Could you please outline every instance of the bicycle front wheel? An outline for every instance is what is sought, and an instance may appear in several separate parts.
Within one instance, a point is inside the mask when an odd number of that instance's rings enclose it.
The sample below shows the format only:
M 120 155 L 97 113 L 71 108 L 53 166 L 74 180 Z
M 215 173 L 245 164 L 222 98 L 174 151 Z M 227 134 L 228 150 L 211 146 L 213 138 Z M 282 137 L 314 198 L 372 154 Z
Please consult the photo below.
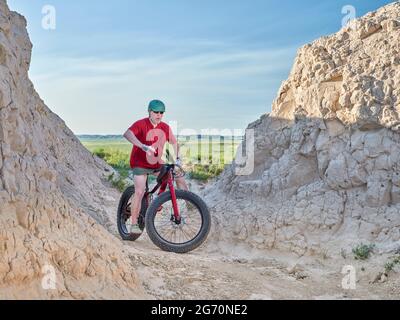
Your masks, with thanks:
M 146 216 L 146 229 L 149 236 L 153 243 L 161 249 L 165 251 L 179 253 L 186 253 L 195 250 L 204 243 L 210 231 L 211 225 L 211 217 L 207 206 L 201 198 L 191 192 L 180 190 L 176 190 L 177 201 L 181 218 L 179 222 L 175 219 L 172 201 L 171 192 L 164 193 L 155 200 L 148 209 Z

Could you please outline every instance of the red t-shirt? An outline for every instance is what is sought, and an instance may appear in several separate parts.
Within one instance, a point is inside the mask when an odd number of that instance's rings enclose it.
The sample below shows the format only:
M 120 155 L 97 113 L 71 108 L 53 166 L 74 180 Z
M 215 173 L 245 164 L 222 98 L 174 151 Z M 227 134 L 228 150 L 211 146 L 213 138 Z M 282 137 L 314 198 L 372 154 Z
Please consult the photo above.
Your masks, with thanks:
M 146 118 L 134 123 L 129 129 L 138 139 L 141 143 L 152 147 L 156 149 L 156 155 L 148 156 L 141 148 L 134 146 L 131 154 L 130 163 L 131 168 L 158 169 L 163 164 L 162 159 L 165 144 L 167 141 L 172 144 L 176 144 L 176 139 L 170 127 L 166 123 L 162 122 L 155 127 L 151 122 L 149 118 Z

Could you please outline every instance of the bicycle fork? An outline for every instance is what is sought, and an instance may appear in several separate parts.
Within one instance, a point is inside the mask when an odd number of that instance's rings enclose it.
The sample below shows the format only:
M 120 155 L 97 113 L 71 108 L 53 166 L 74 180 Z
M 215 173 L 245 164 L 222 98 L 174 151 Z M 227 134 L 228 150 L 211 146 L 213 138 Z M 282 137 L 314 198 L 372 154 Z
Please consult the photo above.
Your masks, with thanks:
M 182 223 L 181 222 L 181 218 L 178 205 L 175 187 L 174 186 L 174 181 L 171 173 L 169 173 L 169 176 L 166 182 L 163 183 L 160 189 L 159 195 L 166 191 L 167 186 L 169 189 L 171 194 L 171 198 L 173 206 L 173 209 L 174 213 L 172 218 L 170 219 L 174 218 L 174 222 L 178 224 Z
M 178 224 L 182 223 L 181 222 L 181 216 L 180 216 L 178 204 L 176 194 L 174 185 L 172 180 L 167 184 L 169 184 L 169 188 L 171 193 L 171 197 L 173 205 L 175 221 Z

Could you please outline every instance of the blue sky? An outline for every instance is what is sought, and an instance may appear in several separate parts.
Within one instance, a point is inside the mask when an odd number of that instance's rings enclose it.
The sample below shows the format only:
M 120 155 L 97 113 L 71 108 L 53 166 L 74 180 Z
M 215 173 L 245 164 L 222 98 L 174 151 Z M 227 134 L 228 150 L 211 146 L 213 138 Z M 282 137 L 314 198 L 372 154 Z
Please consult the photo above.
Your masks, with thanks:
M 153 99 L 163 99 L 169 108 L 165 120 L 178 122 L 178 131 L 189 127 L 200 133 L 202 129 L 244 129 L 263 114 L 271 111 L 271 105 L 283 80 L 287 78 L 299 47 L 318 38 L 338 31 L 345 16 L 342 12 L 343 5 L 354 5 L 357 17 L 394 1 L 373 0 L 308 0 L 304 1 L 272 0 L 116 0 L 112 1 L 88 0 L 7 0 L 10 8 L 23 14 L 28 19 L 28 29 L 34 46 L 30 74 L 37 90 L 48 106 L 63 119 L 76 134 L 121 134 L 136 120 L 145 117 L 148 102 Z M 46 30 L 42 26 L 42 7 L 51 4 L 56 10 L 56 30 Z

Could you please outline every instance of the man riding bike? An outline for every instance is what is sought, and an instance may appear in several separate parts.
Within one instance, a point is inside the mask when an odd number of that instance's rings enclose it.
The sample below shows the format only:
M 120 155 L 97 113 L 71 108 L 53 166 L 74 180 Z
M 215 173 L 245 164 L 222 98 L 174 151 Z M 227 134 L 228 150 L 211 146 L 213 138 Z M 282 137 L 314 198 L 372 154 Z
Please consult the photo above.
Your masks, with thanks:
M 176 164 L 181 166 L 181 161 L 179 155 L 179 146 L 176 138 L 171 129 L 166 123 L 161 121 L 166 111 L 165 105 L 162 101 L 156 100 L 152 100 L 148 106 L 149 117 L 136 122 L 125 132 L 124 137 L 133 144 L 133 148 L 130 159 L 130 164 L 134 178 L 134 182 L 135 192 L 132 198 L 132 205 L 131 209 L 132 219 L 132 224 L 130 232 L 133 234 L 141 234 L 142 232 L 138 224 L 138 220 L 141 208 L 142 200 L 145 193 L 147 177 L 149 174 L 157 176 L 160 169 L 163 163 L 162 159 L 165 143 L 168 142 L 172 145 L 176 156 L 177 156 Z M 186 180 L 182 177 L 175 180 L 179 189 L 188 190 Z

